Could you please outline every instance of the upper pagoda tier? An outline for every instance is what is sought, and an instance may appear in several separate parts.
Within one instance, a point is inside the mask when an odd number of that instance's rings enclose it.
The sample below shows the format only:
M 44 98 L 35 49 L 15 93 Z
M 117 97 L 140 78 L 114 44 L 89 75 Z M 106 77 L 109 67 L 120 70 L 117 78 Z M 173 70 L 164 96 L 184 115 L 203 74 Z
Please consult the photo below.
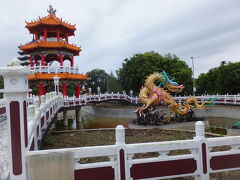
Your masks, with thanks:
M 70 36 L 74 36 L 74 32 L 76 29 L 75 25 L 66 22 L 56 16 L 56 11 L 50 4 L 48 11 L 49 15 L 45 17 L 40 18 L 37 20 L 30 22 L 26 22 L 26 26 L 25 26 L 34 37 L 32 41 L 23 45 L 19 45 L 19 49 L 29 56 L 30 61 L 29 61 L 31 68 L 33 65 L 37 65 L 41 64 L 43 66 L 54 61 L 59 61 L 61 67 L 63 65 L 63 61 L 68 60 L 71 62 L 71 67 L 74 63 L 74 56 L 78 56 L 82 48 L 75 45 L 69 43 L 68 38 Z
M 25 27 L 31 32 L 29 33 L 35 34 L 39 36 L 43 35 L 44 29 L 45 28 L 49 30 L 48 34 L 50 34 L 48 35 L 60 33 L 59 34 L 60 37 L 65 37 L 67 33 L 68 36 L 73 36 L 76 29 L 75 25 L 69 24 L 71 23 L 66 22 L 59 18 L 55 16 L 56 11 L 50 4 L 48 12 L 49 14 L 49 15 L 45 17 L 40 18 L 40 17 L 36 20 L 30 22 L 26 22 L 26 23 Z M 58 30 L 59 30 L 59 32 L 55 31 Z

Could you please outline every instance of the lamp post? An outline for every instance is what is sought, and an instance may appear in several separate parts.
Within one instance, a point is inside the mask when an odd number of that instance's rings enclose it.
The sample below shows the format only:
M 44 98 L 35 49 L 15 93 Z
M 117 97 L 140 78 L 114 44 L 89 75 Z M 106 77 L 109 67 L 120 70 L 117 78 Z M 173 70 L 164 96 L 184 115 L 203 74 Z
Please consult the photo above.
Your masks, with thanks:
M 108 75 L 106 75 L 102 76 L 106 79 L 106 89 L 107 93 L 109 93 L 109 89 L 108 80 Z
M 133 94 L 133 90 L 130 90 L 130 95 L 132 98 Z
M 100 95 L 100 87 L 97 87 L 98 95 Z
M 193 96 L 195 96 L 195 93 L 196 89 L 195 84 L 194 71 L 194 64 L 193 57 L 191 57 L 192 63 L 193 79 Z
M 92 88 L 88 88 L 89 92 L 89 95 L 91 95 Z

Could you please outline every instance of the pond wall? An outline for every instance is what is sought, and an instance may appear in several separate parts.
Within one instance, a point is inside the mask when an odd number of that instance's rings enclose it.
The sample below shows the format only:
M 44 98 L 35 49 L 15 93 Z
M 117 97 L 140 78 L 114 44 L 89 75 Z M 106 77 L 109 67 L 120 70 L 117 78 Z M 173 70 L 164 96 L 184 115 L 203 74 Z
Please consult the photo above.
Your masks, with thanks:
M 193 109 L 194 112 L 197 117 L 219 117 L 236 119 L 240 119 L 240 107 L 238 106 L 237 106 L 217 105 L 215 106 L 207 107 L 203 109 Z M 134 112 L 137 108 L 136 106 L 136 109 L 120 109 L 102 108 L 90 106 L 83 106 L 82 108 L 81 106 L 81 111 L 98 116 L 104 117 L 119 118 L 137 118 L 137 116 L 135 112 Z M 169 109 L 168 109 L 165 107 L 161 108 L 160 108 L 164 114 L 169 114 Z

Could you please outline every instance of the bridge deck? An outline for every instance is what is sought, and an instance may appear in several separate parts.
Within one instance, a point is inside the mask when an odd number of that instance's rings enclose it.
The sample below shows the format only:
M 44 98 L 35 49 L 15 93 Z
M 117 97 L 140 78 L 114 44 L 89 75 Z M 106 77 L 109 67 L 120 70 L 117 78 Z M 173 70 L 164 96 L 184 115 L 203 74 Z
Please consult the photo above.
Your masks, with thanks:
M 6 117 L 0 117 L 0 179 L 3 180 L 7 178 L 9 172 L 8 155 L 8 148 L 7 146 L 8 142 L 7 125 Z

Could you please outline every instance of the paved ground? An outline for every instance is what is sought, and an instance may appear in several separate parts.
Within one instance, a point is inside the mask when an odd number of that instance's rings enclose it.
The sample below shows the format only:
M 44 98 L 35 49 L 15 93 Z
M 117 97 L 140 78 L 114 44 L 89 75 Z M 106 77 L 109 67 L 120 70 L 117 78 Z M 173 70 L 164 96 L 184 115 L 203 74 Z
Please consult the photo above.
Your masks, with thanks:
M 8 140 L 7 129 L 7 124 L 6 117 L 0 117 L 0 180 L 3 180 L 7 178 L 9 170 L 7 169 L 9 168 L 8 163 L 8 149 L 7 144 Z

